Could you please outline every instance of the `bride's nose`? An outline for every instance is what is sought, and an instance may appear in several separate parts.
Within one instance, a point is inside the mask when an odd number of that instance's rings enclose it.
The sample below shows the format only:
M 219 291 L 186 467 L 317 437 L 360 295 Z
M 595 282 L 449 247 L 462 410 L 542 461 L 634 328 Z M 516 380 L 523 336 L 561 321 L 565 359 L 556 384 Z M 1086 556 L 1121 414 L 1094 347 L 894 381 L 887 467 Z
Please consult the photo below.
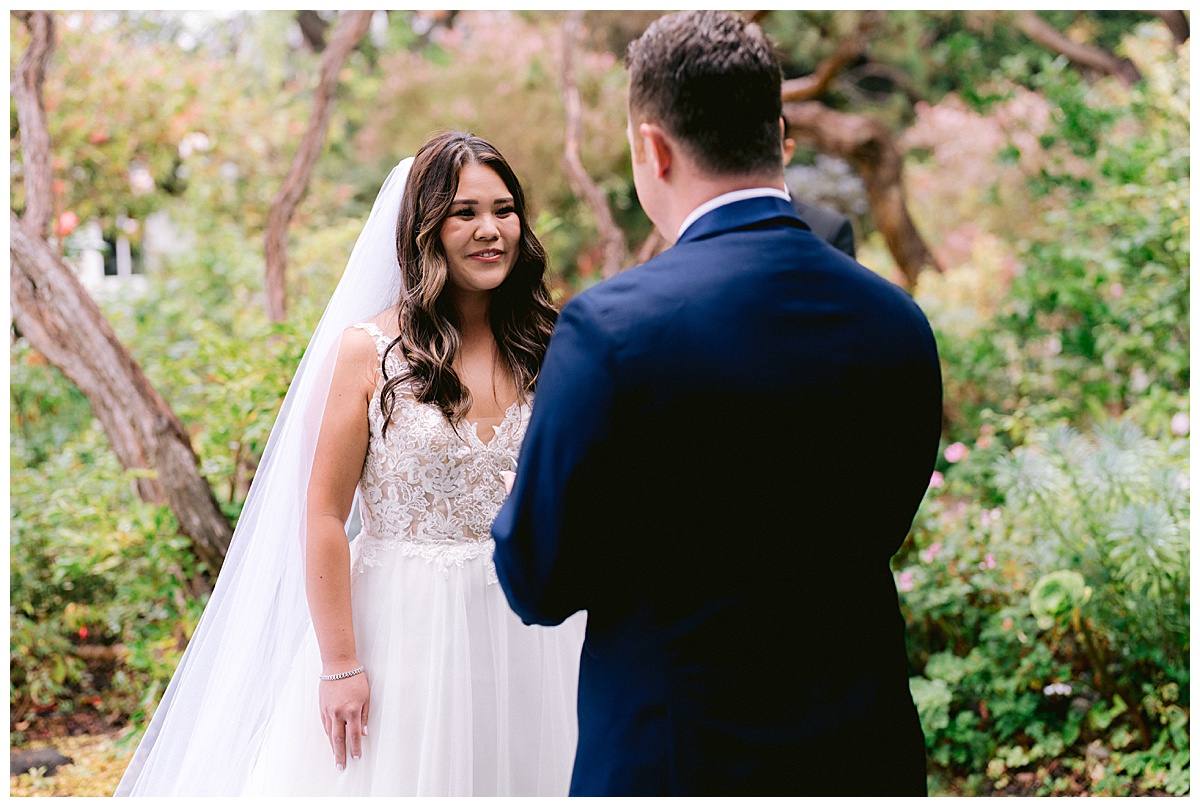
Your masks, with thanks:
M 485 215 L 479 218 L 476 230 L 474 236 L 476 240 L 490 241 L 495 240 L 499 237 L 499 229 L 493 217 Z

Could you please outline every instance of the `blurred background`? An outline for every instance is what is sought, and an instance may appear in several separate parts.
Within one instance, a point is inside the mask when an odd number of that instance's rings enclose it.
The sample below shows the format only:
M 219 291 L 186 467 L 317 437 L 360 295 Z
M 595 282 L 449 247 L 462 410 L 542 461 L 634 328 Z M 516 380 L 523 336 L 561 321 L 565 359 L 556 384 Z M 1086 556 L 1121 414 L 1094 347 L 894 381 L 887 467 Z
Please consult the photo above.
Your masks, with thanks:
M 388 169 L 439 128 L 469 129 L 494 143 L 515 167 L 531 201 L 531 220 L 548 251 L 557 302 L 665 248 L 636 202 L 625 136 L 624 48 L 660 11 L 130 12 L 15 12 L 10 17 L 10 530 L 10 740 L 13 795 L 110 795 L 198 621 L 284 392 Z M 1184 795 L 1189 793 L 1190 635 L 1189 474 L 1190 44 L 1187 12 L 803 11 L 752 12 L 783 54 L 785 113 L 798 149 L 786 175 L 795 197 L 842 213 L 852 224 L 859 262 L 912 292 L 936 330 L 945 378 L 945 438 L 925 502 L 893 566 L 908 627 L 911 686 L 927 739 L 931 793 L 943 795 Z M 799 546 L 796 585 L 820 571 L 821 545 Z

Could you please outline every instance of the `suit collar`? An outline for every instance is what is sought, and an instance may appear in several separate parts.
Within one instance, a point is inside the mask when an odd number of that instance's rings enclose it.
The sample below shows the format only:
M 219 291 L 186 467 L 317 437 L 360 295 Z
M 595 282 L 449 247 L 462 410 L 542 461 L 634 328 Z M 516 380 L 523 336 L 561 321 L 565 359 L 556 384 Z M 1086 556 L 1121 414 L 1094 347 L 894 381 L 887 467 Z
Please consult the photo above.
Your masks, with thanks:
M 790 226 L 795 226 L 802 229 L 810 229 L 797 214 L 790 201 L 772 196 L 762 196 L 726 204 L 706 213 L 692 223 L 675 243 L 680 244 L 710 237 L 722 233 L 777 219 Z

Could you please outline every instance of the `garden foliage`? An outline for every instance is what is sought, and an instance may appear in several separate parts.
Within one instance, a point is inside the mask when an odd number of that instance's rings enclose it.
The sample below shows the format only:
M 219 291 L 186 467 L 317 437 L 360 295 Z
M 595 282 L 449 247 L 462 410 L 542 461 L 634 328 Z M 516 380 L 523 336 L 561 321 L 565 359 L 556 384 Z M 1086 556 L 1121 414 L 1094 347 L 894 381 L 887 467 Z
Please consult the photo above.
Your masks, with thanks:
M 947 445 L 910 542 L 894 562 L 910 632 L 911 687 L 921 715 L 936 782 L 962 792 L 1189 793 L 1190 514 L 1188 489 L 1189 177 L 1186 47 L 1174 58 L 1152 57 L 1146 35 L 1127 44 L 1147 78 L 1130 92 L 1108 84 L 1087 85 L 1060 61 L 1046 60 L 1032 80 L 1053 111 L 1032 155 L 1002 149 L 1001 164 L 1033 158 L 1027 177 L 1030 209 L 1038 214 L 1012 244 L 1019 267 L 992 310 L 964 328 L 956 283 L 940 278 L 917 291 L 937 329 L 948 393 Z

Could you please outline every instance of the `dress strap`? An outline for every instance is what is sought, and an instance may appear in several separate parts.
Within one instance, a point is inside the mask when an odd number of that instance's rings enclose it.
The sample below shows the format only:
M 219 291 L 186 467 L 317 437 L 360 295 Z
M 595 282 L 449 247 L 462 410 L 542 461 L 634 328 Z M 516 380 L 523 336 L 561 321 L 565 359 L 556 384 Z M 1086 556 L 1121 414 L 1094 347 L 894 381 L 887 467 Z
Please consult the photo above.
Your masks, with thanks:
M 371 322 L 360 322 L 350 326 L 366 331 L 372 338 L 376 345 L 378 354 L 381 358 L 391 341 L 379 326 Z

